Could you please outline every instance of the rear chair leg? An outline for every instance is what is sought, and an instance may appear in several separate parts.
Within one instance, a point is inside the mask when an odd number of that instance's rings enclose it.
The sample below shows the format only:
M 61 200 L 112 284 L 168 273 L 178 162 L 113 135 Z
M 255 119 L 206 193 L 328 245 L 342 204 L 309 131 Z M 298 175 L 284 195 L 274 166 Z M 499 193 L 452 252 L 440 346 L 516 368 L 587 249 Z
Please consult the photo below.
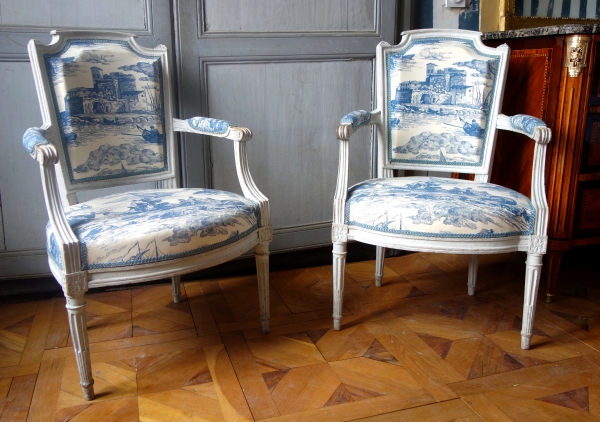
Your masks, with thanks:
M 174 303 L 179 303 L 181 299 L 181 292 L 180 285 L 181 277 L 179 276 L 173 276 L 172 279 L 172 291 L 173 299 Z
M 341 326 L 341 322 L 343 301 L 344 279 L 347 248 L 347 244 L 345 243 L 334 243 L 333 246 L 333 316 L 334 330 L 340 330 Z
M 468 276 L 468 293 L 471 297 L 475 294 L 475 290 L 477 279 L 479 259 L 479 255 L 470 255 L 469 269 Z
M 378 246 L 376 248 L 376 263 L 375 280 L 375 284 L 377 287 L 381 287 L 384 268 L 385 252 L 386 248 Z

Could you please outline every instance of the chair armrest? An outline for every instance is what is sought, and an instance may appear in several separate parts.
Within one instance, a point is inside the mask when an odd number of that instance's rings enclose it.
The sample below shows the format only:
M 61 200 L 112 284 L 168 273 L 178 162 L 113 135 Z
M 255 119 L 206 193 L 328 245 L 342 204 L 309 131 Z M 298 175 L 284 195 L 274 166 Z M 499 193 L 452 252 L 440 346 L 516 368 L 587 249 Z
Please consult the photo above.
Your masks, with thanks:
M 375 110 L 370 112 L 362 110 L 358 110 L 347 114 L 340 120 L 340 124 L 336 130 L 336 135 L 339 140 L 348 140 L 352 134 L 361 127 L 370 125 L 381 124 L 381 110 Z
M 252 178 L 248 164 L 246 148 L 246 142 L 252 138 L 252 133 L 250 129 L 242 127 L 233 126 L 230 122 L 216 119 L 200 117 L 196 117 L 185 120 L 173 119 L 173 124 L 174 130 L 178 131 L 201 134 L 230 139 L 234 141 L 235 162 L 238 179 L 244 196 L 257 202 L 261 210 L 261 227 L 270 226 L 270 208 L 268 200 L 257 187 Z
M 35 158 L 36 152 L 36 147 L 39 145 L 49 144 L 49 142 L 46 138 L 46 131 L 43 129 L 35 127 L 27 129 L 23 136 L 23 144 L 25 148 L 33 158 Z
M 46 206 L 50 222 L 54 229 L 54 234 L 62 254 L 61 259 L 68 279 L 79 274 L 81 267 L 80 243 L 70 227 L 62 206 L 54 165 L 58 163 L 58 155 L 55 146 L 48 141 L 44 128 L 28 128 L 23 137 L 23 144 L 32 157 L 39 162 Z
M 186 120 L 173 119 L 173 127 L 174 131 L 193 133 L 225 138 L 240 142 L 249 141 L 252 137 L 252 133 L 249 128 L 233 126 L 233 123 L 223 120 L 201 117 L 194 117 Z
M 551 129 L 541 120 L 532 116 L 520 114 L 513 116 L 508 116 L 500 114 L 497 121 L 497 128 L 508 130 L 525 135 L 534 140 L 536 144 L 534 150 L 531 184 L 531 200 L 536 213 L 535 225 L 532 238 L 532 242 L 536 243 L 544 246 L 536 246 L 538 252 L 545 253 L 547 241 L 548 207 L 545 190 L 545 185 L 544 174 L 545 168 L 546 146 L 550 141 L 552 136 Z
M 512 116 L 507 116 L 503 114 L 498 115 L 497 126 L 500 129 L 508 130 L 523 134 L 536 141 L 546 144 L 550 142 L 551 137 L 551 133 L 544 121 L 529 115 L 520 114 Z
M 347 114 L 340 120 L 340 124 L 336 129 L 336 136 L 340 143 L 338 167 L 338 173 L 334 197 L 333 212 L 332 241 L 343 240 L 348 229 L 344 225 L 344 217 L 345 203 L 347 195 L 349 150 L 347 142 L 352 134 L 361 127 L 371 125 L 377 125 L 381 123 L 381 111 L 380 109 L 369 112 L 362 110 L 355 111 Z

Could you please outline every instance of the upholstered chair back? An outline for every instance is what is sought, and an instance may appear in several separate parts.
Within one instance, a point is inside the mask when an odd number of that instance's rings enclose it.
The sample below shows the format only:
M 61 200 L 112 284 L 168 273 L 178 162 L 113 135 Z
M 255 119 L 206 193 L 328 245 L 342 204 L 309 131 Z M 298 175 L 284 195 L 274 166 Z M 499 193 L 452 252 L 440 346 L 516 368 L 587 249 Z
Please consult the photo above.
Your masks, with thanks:
M 413 169 L 482 174 L 488 174 L 496 135 L 496 118 L 502 104 L 502 89 L 506 73 L 509 52 L 507 48 L 492 49 L 482 44 L 479 38 L 465 32 L 448 33 L 440 31 L 439 37 L 432 37 L 429 29 L 427 38 L 421 37 L 419 31 L 413 31 L 404 36 L 401 43 L 393 47 L 382 43 L 377 50 L 379 87 L 378 106 L 382 111 L 382 128 L 379 134 L 379 170 L 386 169 Z
M 75 38 L 61 36 L 57 43 L 45 46 L 32 41 L 30 52 L 33 59 L 38 61 L 41 74 L 35 75 L 49 93 L 43 97 L 47 105 L 43 113 L 47 139 L 57 146 L 66 194 L 79 190 L 155 180 L 170 179 L 170 186 L 175 187 L 175 166 L 169 89 L 167 48 L 146 49 L 133 42 L 128 35 L 106 39 L 84 33 Z

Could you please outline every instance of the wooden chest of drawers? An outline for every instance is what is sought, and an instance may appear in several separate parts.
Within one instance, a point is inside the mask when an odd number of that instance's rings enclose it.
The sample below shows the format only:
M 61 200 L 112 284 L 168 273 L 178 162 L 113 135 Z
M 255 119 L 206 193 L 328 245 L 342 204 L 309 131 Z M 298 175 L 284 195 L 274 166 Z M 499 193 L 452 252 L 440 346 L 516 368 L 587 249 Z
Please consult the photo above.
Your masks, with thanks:
M 550 210 L 548 231 L 549 243 L 545 266 L 547 300 L 552 301 L 563 253 L 571 248 L 600 243 L 600 35 L 584 34 L 570 34 L 487 41 L 485 43 L 492 46 L 507 43 L 512 49 L 507 83 L 503 105 L 503 113 L 509 115 L 524 113 L 543 119 L 553 131 L 553 138 L 548 147 L 546 166 L 546 185 Z M 491 181 L 515 189 L 529 196 L 533 143 L 524 136 L 505 133 L 499 133 Z M 579 74 L 569 69 L 578 63 L 584 66 Z

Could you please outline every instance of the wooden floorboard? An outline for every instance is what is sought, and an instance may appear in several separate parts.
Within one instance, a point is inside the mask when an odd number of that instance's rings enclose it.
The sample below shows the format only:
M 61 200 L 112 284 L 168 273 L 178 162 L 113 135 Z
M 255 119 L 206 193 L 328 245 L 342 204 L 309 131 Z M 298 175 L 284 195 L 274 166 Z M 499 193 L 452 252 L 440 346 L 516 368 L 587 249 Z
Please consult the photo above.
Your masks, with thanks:
M 6 421 L 294 421 L 463 421 L 600 420 L 600 279 L 590 266 L 564 265 L 558 283 L 563 287 L 554 303 L 545 303 L 540 294 L 530 351 L 520 349 L 520 338 L 525 254 L 481 256 L 476 296 L 467 296 L 468 256 L 416 253 L 386 258 L 382 287 L 374 287 L 375 261 L 352 262 L 346 269 L 342 330 L 332 331 L 332 269 L 330 265 L 271 272 L 271 332 L 261 333 L 256 276 L 249 275 L 182 282 L 181 303 L 173 304 L 170 284 L 86 294 L 87 314 L 96 400 L 89 402 L 83 399 L 69 331 L 64 298 L 0 305 L 0 421 Z

